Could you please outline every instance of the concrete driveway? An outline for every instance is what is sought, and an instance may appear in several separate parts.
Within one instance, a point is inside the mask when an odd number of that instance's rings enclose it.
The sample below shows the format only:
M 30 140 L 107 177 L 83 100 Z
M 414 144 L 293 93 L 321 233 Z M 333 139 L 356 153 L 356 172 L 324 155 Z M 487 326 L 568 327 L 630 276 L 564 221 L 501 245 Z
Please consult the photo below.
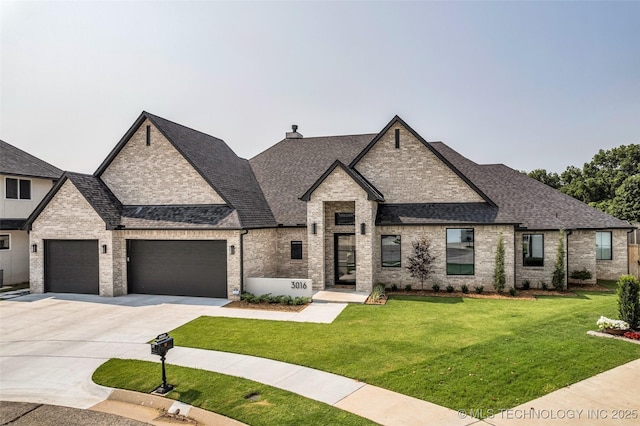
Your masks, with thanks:
M 148 341 L 161 333 L 166 332 L 202 315 L 214 315 L 229 300 L 163 296 L 130 295 L 114 298 L 104 298 L 88 295 L 49 294 L 31 295 L 0 302 L 0 400 L 37 402 L 79 408 L 87 408 L 107 398 L 111 390 L 97 385 L 91 381 L 92 374 L 98 366 L 113 357 L 130 358 L 151 357 Z

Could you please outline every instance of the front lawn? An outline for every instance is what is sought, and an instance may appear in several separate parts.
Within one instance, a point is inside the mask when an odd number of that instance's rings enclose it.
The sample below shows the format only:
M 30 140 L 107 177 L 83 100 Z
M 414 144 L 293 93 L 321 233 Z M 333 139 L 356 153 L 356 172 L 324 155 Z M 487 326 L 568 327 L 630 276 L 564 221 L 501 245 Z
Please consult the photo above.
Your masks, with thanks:
M 248 354 L 307 366 L 349 377 L 455 409 L 498 409 L 509 408 L 640 357 L 640 346 L 612 339 L 603 339 L 587 336 L 585 332 L 596 328 L 595 323 L 600 316 L 617 317 L 616 295 L 612 293 L 580 291 L 577 297 L 542 297 L 535 301 L 393 296 L 385 306 L 351 305 L 331 324 L 300 323 L 211 317 L 201 317 L 171 332 L 176 345 Z
M 188 404 L 225 415 L 251 425 L 290 425 L 311 424 L 370 425 L 375 424 L 366 419 L 317 401 L 312 400 L 293 393 L 241 378 L 228 376 L 207 371 L 171 365 L 166 365 L 168 382 L 177 387 L 167 396 Z M 114 387 L 144 392 L 150 392 L 160 384 L 160 365 L 156 363 L 132 360 L 111 359 L 97 369 L 93 376 L 95 382 L 104 386 Z

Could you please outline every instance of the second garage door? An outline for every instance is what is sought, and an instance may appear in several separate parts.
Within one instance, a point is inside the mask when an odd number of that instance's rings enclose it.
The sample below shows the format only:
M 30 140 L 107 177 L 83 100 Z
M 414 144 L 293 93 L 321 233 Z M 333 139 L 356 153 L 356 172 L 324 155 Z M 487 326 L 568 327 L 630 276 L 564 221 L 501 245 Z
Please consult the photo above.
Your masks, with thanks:
M 99 294 L 99 273 L 98 240 L 45 240 L 45 292 Z
M 173 240 L 127 240 L 128 272 L 128 292 L 133 293 L 227 298 L 227 276 L 226 241 L 220 240 L 177 241 Z

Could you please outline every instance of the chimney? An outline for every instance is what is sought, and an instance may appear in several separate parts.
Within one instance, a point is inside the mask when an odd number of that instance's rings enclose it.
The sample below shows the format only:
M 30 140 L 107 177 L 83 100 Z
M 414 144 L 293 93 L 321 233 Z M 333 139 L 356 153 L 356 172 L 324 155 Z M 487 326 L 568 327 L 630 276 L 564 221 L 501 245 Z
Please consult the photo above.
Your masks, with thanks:
M 294 124 L 294 125 L 290 126 L 292 127 L 292 132 L 286 132 L 286 139 L 299 139 L 303 138 L 303 135 L 297 132 L 298 126 Z

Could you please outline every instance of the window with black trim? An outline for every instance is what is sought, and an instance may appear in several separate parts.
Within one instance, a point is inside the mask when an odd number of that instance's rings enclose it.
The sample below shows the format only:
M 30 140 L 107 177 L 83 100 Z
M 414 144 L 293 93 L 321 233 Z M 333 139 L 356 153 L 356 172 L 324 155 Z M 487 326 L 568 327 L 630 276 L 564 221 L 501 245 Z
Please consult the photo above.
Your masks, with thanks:
M 291 259 L 303 259 L 302 242 L 300 241 L 291 241 Z
M 347 212 L 336 212 L 335 215 L 335 225 L 354 225 L 355 223 L 355 213 Z
M 381 235 L 381 263 L 382 267 L 401 267 L 401 235 Z
M 596 234 L 596 260 L 612 260 L 612 233 L 607 231 L 597 231 Z
M 474 275 L 474 229 L 447 229 L 446 234 L 447 275 Z
M 31 182 L 30 180 L 11 178 L 5 178 L 5 199 L 22 199 L 27 200 L 31 199 Z
M 523 266 L 544 266 L 544 234 L 523 234 Z
M 0 250 L 9 250 L 10 248 L 10 235 L 8 234 L 3 234 L 1 235 L 0 236 Z

